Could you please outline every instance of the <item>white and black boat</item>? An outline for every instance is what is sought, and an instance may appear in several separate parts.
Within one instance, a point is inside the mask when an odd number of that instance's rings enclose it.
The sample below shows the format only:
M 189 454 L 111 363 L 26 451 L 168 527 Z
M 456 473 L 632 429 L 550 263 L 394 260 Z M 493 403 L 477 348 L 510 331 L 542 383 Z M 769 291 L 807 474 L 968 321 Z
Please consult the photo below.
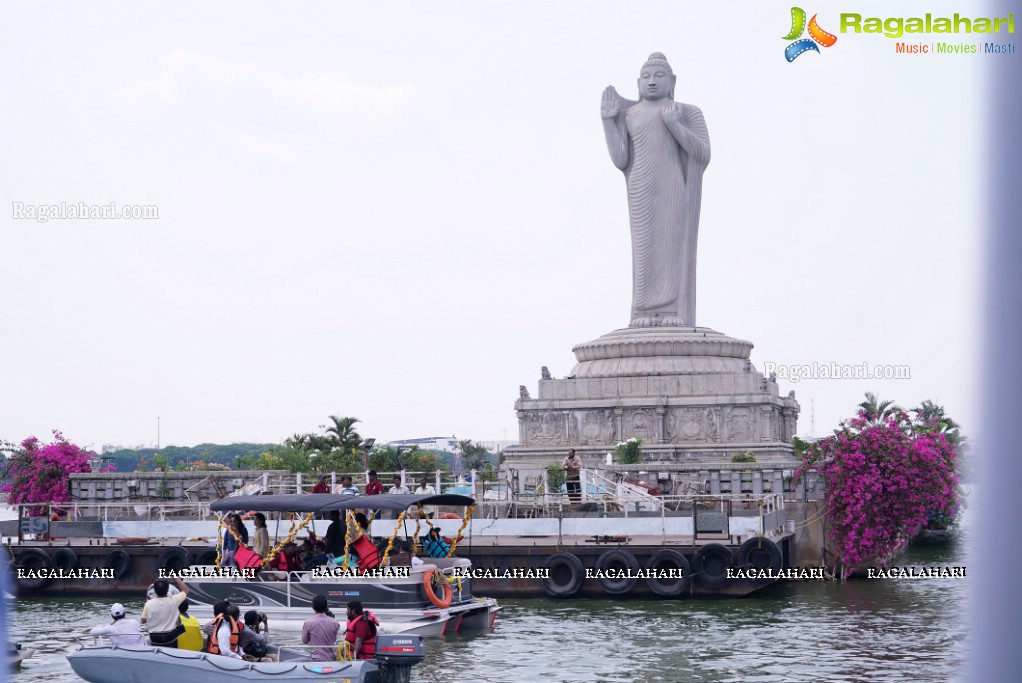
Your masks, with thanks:
M 425 557 L 423 565 L 391 568 L 394 574 L 385 576 L 338 576 L 321 570 L 289 572 L 257 571 L 254 578 L 193 576 L 184 580 L 189 589 L 190 612 L 201 620 L 211 618 L 214 604 L 226 600 L 238 605 L 242 612 L 253 610 L 265 613 L 273 626 L 288 631 L 300 630 L 302 623 L 313 615 L 312 602 L 317 595 L 325 595 L 331 608 L 342 608 L 347 601 L 358 600 L 381 621 L 381 633 L 408 633 L 431 636 L 492 629 L 499 607 L 495 600 L 473 596 L 470 560 L 454 557 Z M 232 510 L 316 514 L 337 510 L 343 513 L 359 509 L 389 510 L 397 514 L 426 505 L 469 507 L 474 499 L 459 495 L 408 495 L 346 496 L 331 494 L 294 494 L 233 497 L 211 503 L 212 511 L 225 512 Z M 202 574 L 205 568 L 192 566 L 194 574 Z M 407 527 L 414 527 L 418 524 L 409 521 Z M 414 534 L 408 528 L 405 535 Z

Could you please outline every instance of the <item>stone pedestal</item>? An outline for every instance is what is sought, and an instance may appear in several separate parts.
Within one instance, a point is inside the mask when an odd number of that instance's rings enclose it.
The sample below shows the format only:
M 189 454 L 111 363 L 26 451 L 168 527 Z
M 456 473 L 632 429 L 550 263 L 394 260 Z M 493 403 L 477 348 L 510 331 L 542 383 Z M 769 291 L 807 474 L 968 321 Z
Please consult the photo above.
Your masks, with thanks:
M 756 371 L 748 357 L 754 344 L 702 327 L 645 327 L 618 330 L 573 348 L 578 362 L 566 379 L 541 378 L 537 398 L 530 397 L 525 387 L 515 405 L 519 421 L 519 445 L 504 451 L 508 466 L 529 470 L 559 460 L 573 447 L 589 466 L 605 460 L 605 454 L 621 441 L 634 437 L 642 438 L 643 463 L 666 462 L 713 463 L 730 462 L 731 456 L 752 451 L 758 462 L 793 462 L 791 439 L 795 433 L 799 406 L 792 392 L 781 398 L 776 382 Z

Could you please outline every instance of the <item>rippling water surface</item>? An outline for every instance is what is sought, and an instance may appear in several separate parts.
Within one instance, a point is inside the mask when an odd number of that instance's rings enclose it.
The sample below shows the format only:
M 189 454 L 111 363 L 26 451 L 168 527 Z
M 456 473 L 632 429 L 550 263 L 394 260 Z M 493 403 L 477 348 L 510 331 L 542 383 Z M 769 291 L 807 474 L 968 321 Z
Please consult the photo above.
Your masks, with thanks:
M 507 600 L 492 633 L 427 640 L 428 661 L 413 670 L 413 681 L 461 681 L 708 681 L 761 682 L 788 681 L 947 681 L 957 679 L 967 655 L 965 610 L 970 579 L 948 579 L 852 580 L 845 583 L 807 582 L 773 586 L 751 598 L 725 601 Z M 119 598 L 136 618 L 144 600 L 122 596 L 106 602 L 76 599 L 19 600 L 9 617 L 11 637 L 39 652 L 11 679 L 12 683 L 80 683 L 64 658 L 72 635 L 86 633 L 90 626 L 108 622 L 109 604 Z M 947 548 L 912 548 L 900 564 L 965 566 L 967 533 L 957 543 Z

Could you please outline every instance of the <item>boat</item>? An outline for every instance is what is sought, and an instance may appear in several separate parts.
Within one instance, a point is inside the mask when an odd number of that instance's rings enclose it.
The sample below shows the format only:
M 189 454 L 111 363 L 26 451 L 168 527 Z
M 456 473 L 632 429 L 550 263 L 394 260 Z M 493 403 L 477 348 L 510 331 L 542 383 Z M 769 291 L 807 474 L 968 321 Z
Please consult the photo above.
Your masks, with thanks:
M 6 667 L 9 672 L 20 668 L 23 661 L 33 656 L 35 650 L 28 648 L 22 648 L 21 643 L 8 643 L 6 655 Z
M 420 639 L 413 635 L 378 635 L 376 659 L 370 660 L 324 662 L 311 660 L 300 651 L 287 648 L 277 648 L 278 662 L 252 662 L 194 651 L 144 645 L 134 646 L 86 645 L 66 656 L 75 674 L 90 683 L 180 683 L 183 679 L 193 683 L 261 683 L 270 681 L 292 683 L 367 683 L 371 681 L 409 681 L 411 667 L 424 660 Z
M 424 557 L 424 564 L 412 567 L 385 567 L 380 574 L 366 575 L 340 569 L 282 572 L 261 569 L 251 578 L 218 575 L 215 567 L 193 565 L 183 580 L 189 590 L 190 612 L 201 620 L 213 618 L 213 605 L 225 600 L 238 605 L 242 612 L 253 610 L 265 613 L 273 627 L 291 632 L 300 631 L 303 623 L 313 615 L 312 602 L 316 595 L 326 596 L 331 607 L 343 607 L 347 601 L 358 600 L 380 620 L 380 632 L 385 634 L 406 633 L 427 636 L 447 635 L 469 631 L 492 629 L 500 607 L 494 599 L 477 597 L 472 594 L 471 561 L 456 557 Z M 418 529 L 405 529 L 406 535 L 417 538 L 419 531 L 429 531 L 431 522 L 427 519 L 404 520 L 406 510 L 438 505 L 472 508 L 473 498 L 451 494 L 417 495 L 380 494 L 372 497 L 331 494 L 287 494 L 232 497 L 213 502 L 210 507 L 214 512 L 247 511 L 305 513 L 305 518 L 298 528 L 311 521 L 313 515 L 337 510 L 351 518 L 357 509 L 389 510 L 398 516 L 392 537 L 397 537 L 405 526 Z M 284 542 L 295 537 L 295 527 Z

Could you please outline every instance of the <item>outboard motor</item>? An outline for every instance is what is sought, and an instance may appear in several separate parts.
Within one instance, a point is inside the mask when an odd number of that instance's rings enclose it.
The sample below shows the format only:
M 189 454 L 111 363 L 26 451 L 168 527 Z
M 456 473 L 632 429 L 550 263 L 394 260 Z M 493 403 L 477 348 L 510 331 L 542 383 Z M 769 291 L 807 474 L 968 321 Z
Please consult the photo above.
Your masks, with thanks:
M 411 667 L 422 662 L 425 658 L 421 643 L 421 637 L 417 635 L 405 635 L 395 634 L 389 635 L 379 634 L 377 638 L 375 657 L 375 661 L 378 665 L 382 683 L 409 683 Z

